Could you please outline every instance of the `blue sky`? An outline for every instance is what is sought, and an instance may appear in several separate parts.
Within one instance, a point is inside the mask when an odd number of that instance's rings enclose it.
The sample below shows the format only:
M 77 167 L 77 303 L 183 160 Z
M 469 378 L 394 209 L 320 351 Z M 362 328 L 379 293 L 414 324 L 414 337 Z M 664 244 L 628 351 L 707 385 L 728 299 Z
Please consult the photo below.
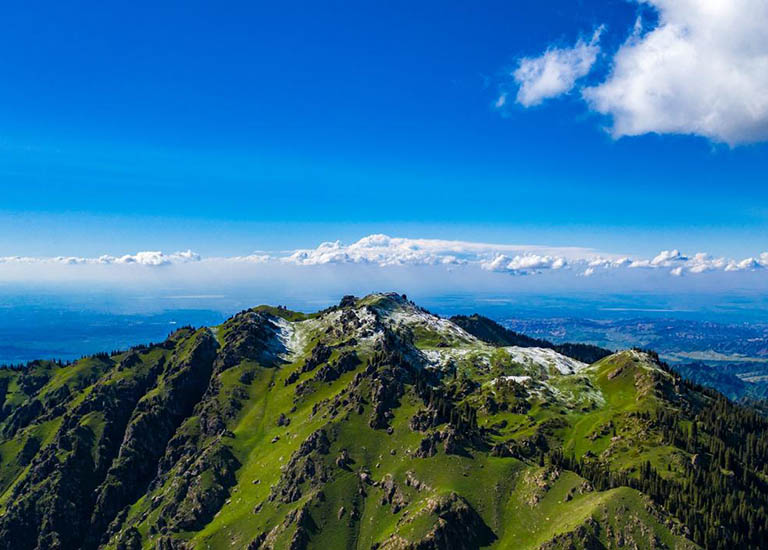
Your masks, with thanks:
M 720 19 L 739 21 L 750 8 L 760 8 L 748 17 L 761 22 L 766 0 L 738 0 L 732 13 L 713 14 L 701 7 L 709 0 L 633 2 L 632 1 L 466 2 L 231 2 L 223 6 L 208 2 L 48 3 L 6 5 L 0 33 L 0 256 L 119 257 L 145 250 L 191 250 L 203 256 L 240 256 L 263 250 L 280 257 L 339 238 L 347 245 L 371 234 L 470 242 L 593 248 L 603 255 L 650 262 L 662 250 L 679 249 L 690 258 L 696 251 L 739 261 L 768 251 L 767 118 L 764 103 L 765 81 L 755 68 L 768 57 L 768 41 L 761 34 L 745 49 L 695 39 Z M 647 75 L 618 74 L 666 32 L 688 24 L 693 48 L 715 60 L 743 59 L 739 96 L 724 94 L 716 107 L 701 89 L 735 89 L 695 64 L 682 77 L 662 66 Z M 522 84 L 514 72 L 527 60 L 572 60 L 600 29 L 588 70 L 569 87 L 539 94 L 531 106 L 514 100 Z M 628 104 L 625 91 L 641 89 L 662 74 L 674 96 L 664 105 Z M 599 96 L 583 92 L 597 86 Z

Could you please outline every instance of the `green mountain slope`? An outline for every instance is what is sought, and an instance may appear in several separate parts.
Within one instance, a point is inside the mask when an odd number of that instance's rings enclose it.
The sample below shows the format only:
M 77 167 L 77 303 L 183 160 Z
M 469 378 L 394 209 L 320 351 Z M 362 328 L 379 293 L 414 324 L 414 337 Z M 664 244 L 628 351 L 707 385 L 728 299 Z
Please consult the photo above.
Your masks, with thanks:
M 339 306 L 310 315 L 265 306 L 241 312 L 218 327 L 178 330 L 164 343 L 84 359 L 68 366 L 39 361 L 22 370 L 0 370 L 0 549 L 168 550 L 193 549 L 444 549 L 759 548 L 766 535 L 768 445 L 765 420 L 748 409 L 737 407 L 719 395 L 684 383 L 648 352 L 624 351 L 588 364 L 546 347 L 494 346 L 453 322 L 432 315 L 396 294 L 376 294 L 361 299 L 345 298 Z

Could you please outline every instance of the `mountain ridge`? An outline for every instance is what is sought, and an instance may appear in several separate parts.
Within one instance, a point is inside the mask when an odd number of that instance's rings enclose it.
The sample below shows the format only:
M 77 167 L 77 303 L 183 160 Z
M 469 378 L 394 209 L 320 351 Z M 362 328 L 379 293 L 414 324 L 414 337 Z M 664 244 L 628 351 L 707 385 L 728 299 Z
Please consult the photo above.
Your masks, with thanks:
M 556 344 L 544 339 L 533 338 L 509 329 L 494 321 L 478 314 L 467 316 L 452 316 L 450 320 L 487 343 L 498 345 L 529 347 L 540 347 L 552 349 L 564 355 L 583 361 L 591 363 L 611 354 L 610 350 L 589 344 L 573 343 L 568 342 Z
M 41 361 L 26 371 L 0 370 L 0 548 L 29 549 L 185 550 L 195 548 L 300 549 L 319 548 L 411 549 L 548 548 L 698 548 L 756 547 L 766 530 L 766 420 L 712 392 L 687 383 L 650 353 L 638 350 L 619 351 L 588 364 L 548 347 L 492 345 L 471 332 L 482 319 L 466 326 L 435 316 L 396 293 L 344 298 L 339 305 L 311 315 L 268 306 L 244 310 L 215 328 L 179 328 L 164 342 L 117 353 L 92 356 L 67 366 Z

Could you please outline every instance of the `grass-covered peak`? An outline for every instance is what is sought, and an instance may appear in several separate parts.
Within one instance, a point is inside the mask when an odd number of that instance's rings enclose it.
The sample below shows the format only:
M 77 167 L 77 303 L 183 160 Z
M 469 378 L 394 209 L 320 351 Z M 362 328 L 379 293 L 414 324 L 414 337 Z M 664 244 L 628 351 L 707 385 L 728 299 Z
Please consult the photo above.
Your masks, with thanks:
M 355 299 L 354 304 L 358 307 L 367 306 L 382 311 L 390 311 L 401 308 L 414 308 L 415 306 L 408 300 L 406 295 L 400 294 L 393 292 L 384 292 L 380 293 L 374 293 L 359 299 Z
M 629 350 L 586 361 L 585 349 L 511 340 L 503 328 L 480 316 L 446 319 L 429 313 L 397 293 L 380 293 L 361 298 L 345 297 L 338 305 L 313 314 L 293 312 L 281 307 L 261 306 L 241 312 L 217 327 L 179 330 L 163 343 L 86 358 L 71 365 L 47 362 L 0 372 L 0 549 L 119 550 L 221 550 L 406 549 L 437 550 L 609 548 L 629 547 L 639 549 L 758 548 L 765 539 L 768 502 L 768 423 L 753 412 L 733 405 L 719 395 L 682 382 L 652 352 Z

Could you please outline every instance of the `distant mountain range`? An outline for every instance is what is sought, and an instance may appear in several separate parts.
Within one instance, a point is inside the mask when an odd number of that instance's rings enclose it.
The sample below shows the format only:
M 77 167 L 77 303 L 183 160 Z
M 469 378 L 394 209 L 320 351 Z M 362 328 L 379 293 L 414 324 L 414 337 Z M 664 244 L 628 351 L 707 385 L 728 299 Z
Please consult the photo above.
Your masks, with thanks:
M 734 404 L 719 393 L 685 381 L 652 352 L 635 349 L 613 352 L 593 345 L 554 343 L 517 333 L 478 315 L 438 318 L 398 293 L 344 298 L 340 304 L 310 315 L 268 305 L 244 310 L 216 327 L 180 327 L 165 341 L 120 352 L 96 354 L 69 364 L 39 360 L 19 369 L 0 369 L 0 550 L 363 549 L 367 550 L 592 549 L 707 549 L 762 548 L 768 534 L 768 420 L 750 408 Z

